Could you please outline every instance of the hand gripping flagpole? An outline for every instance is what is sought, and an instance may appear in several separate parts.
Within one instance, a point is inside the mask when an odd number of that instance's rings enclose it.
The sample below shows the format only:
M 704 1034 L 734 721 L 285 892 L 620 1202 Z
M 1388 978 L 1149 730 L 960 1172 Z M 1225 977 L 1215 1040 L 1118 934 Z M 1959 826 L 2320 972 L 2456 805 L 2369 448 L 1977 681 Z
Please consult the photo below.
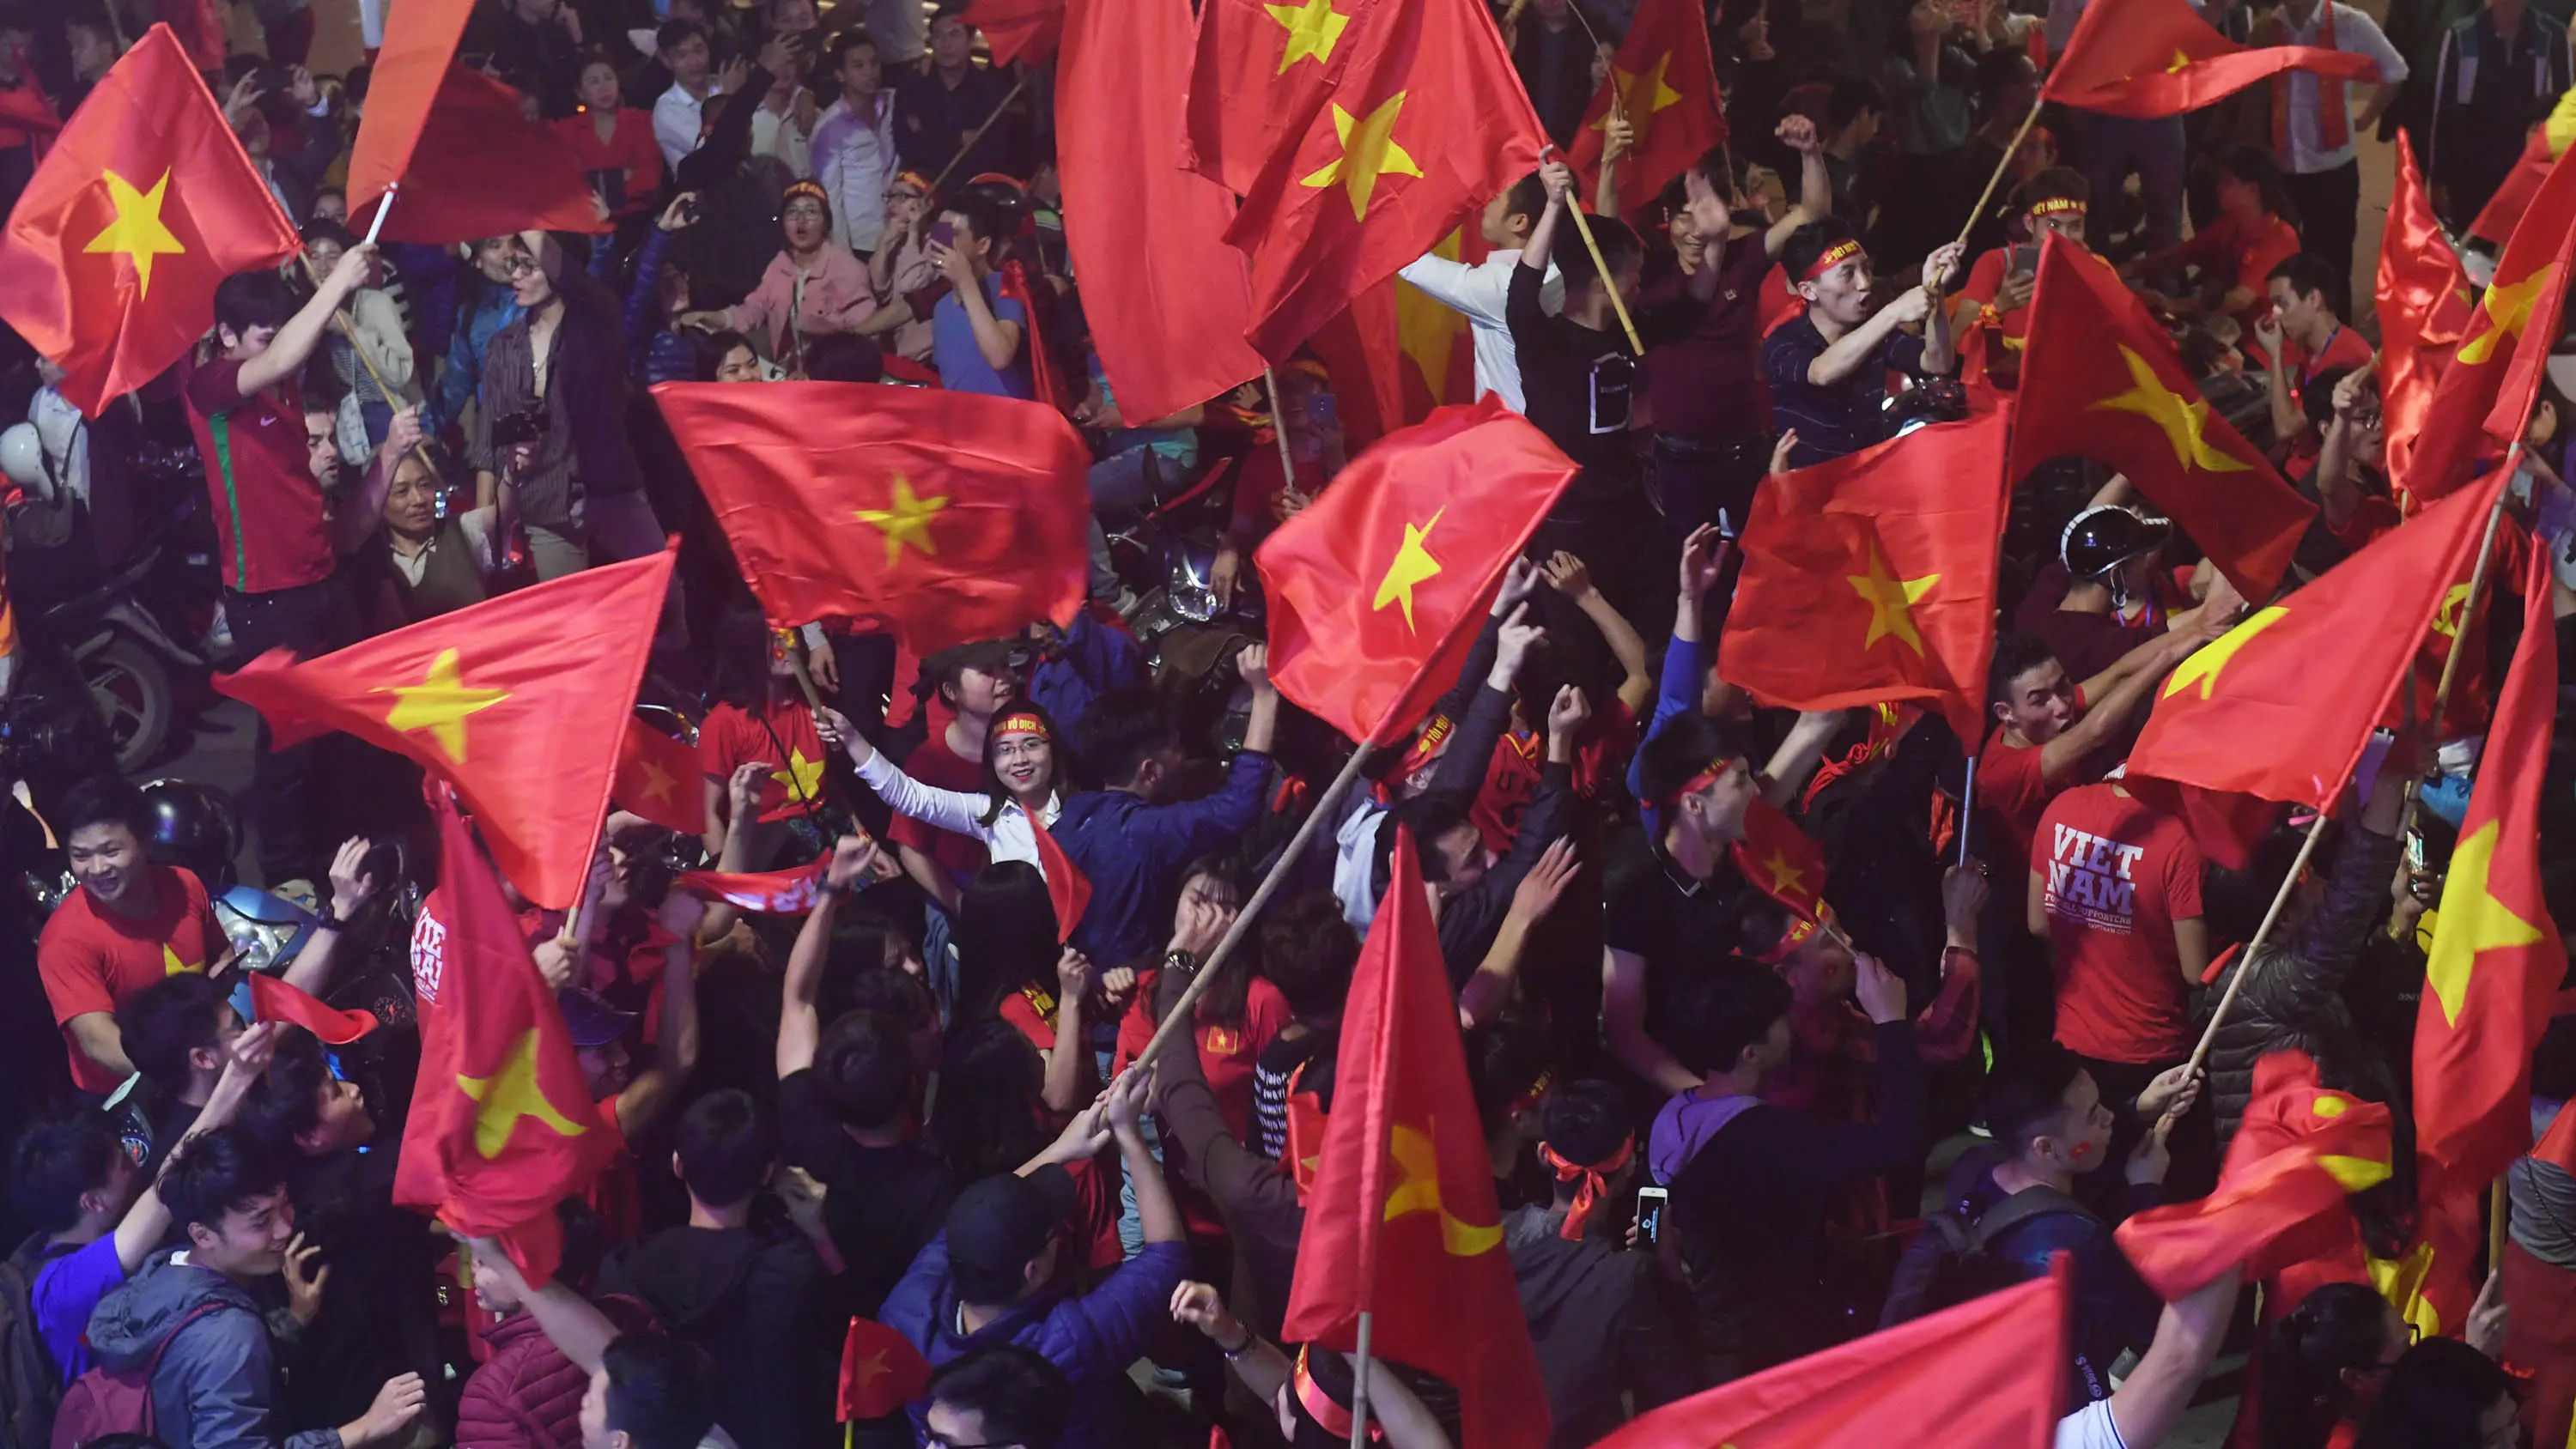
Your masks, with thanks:
M 386 191 L 379 199 L 377 208 L 364 238 L 364 244 L 371 246 L 376 245 L 395 195 L 399 188 L 399 179 L 387 184 Z
M 1570 188 L 1564 199 L 1566 210 L 1589 255 L 1600 283 L 1607 295 L 1632 351 L 1642 358 L 1645 351 L 1615 280 L 1610 274 L 1578 197 Z M 1555 150 L 1552 146 L 1542 153 L 1543 158 Z

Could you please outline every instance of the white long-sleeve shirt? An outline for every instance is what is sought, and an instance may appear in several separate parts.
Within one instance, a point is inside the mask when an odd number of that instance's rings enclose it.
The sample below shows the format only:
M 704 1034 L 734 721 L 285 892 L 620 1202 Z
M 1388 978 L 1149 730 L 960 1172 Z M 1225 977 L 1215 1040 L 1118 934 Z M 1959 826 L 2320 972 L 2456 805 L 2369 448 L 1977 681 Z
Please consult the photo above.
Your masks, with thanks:
M 721 92 L 712 86 L 703 102 L 675 83 L 656 100 L 652 115 L 653 134 L 665 160 L 666 175 L 674 176 L 682 159 L 695 151 L 703 140 L 704 105 L 717 99 Z
M 906 775 L 879 750 L 857 771 L 862 781 L 895 812 L 934 827 L 976 839 L 986 847 L 990 861 L 1025 861 L 1044 871 L 1027 811 L 1016 801 L 1006 802 L 995 816 L 990 795 L 980 792 L 959 792 L 926 785 Z M 1049 796 L 1044 823 L 1052 825 L 1061 813 L 1061 792 Z
M 872 252 L 880 245 L 885 219 L 885 193 L 900 164 L 893 122 L 894 96 L 890 90 L 880 90 L 870 116 L 854 112 L 846 97 L 835 101 L 818 119 L 811 143 L 813 177 L 824 188 L 832 206 L 834 238 L 856 252 Z
M 1525 411 L 1516 351 L 1505 313 L 1510 278 L 1520 256 L 1516 250 L 1498 250 L 1481 263 L 1471 265 L 1429 254 L 1402 268 L 1398 275 L 1437 301 L 1464 315 L 1471 325 L 1477 397 L 1493 393 L 1515 412 Z M 1542 307 L 1551 314 L 1561 310 L 1565 283 L 1559 270 L 1551 263 L 1542 284 Z

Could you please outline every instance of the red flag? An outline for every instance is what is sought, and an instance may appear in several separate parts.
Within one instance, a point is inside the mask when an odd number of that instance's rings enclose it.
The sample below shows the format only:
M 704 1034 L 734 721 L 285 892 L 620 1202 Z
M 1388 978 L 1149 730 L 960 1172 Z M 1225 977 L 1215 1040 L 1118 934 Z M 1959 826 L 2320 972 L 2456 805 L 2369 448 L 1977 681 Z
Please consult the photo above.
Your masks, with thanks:
M 956 644 L 1012 634 L 1042 616 L 1067 625 L 1087 595 L 1088 449 L 1061 414 L 1040 404 L 977 394 L 837 383 L 795 382 L 748 388 L 723 384 L 662 384 L 654 394 L 772 626 L 791 628 L 832 615 L 878 623 L 923 656 Z
M 141 386 L 178 360 L 212 326 L 214 288 L 232 273 L 273 267 L 300 249 L 297 233 L 251 164 L 172 31 L 158 24 L 110 69 L 38 167 L 0 233 L 0 317 L 67 373 L 59 389 L 81 411 L 95 417 L 107 401 Z
M 1924 1440 L 1929 1425 L 1943 1449 L 2045 1449 L 2052 1444 L 2069 1354 L 2067 1336 L 2071 1272 L 2062 1254 L 2049 1275 L 1773 1368 L 1641 1415 L 1593 1449 L 1869 1449 Z
M 1490 16 L 1476 0 L 1381 0 L 1361 10 L 1334 47 L 1338 76 L 1304 116 L 1293 112 L 1250 183 L 1227 239 L 1251 256 L 1253 323 L 1246 336 L 1263 356 L 1280 363 L 1353 299 L 1420 255 L 1536 165 L 1545 141 Z M 1310 0 L 1303 14 L 1329 9 L 1330 0 Z
M 2550 1128 L 2533 1150 L 2533 1156 L 2571 1173 L 2576 1173 L 2576 1112 L 2562 1109 L 2554 1119 Z
M 713 871 L 690 871 L 677 876 L 674 885 L 696 894 L 762 914 L 795 915 L 810 912 L 819 899 L 832 852 L 828 851 L 806 866 L 764 873 L 732 873 Z
M 320 1040 L 333 1045 L 348 1045 L 371 1032 L 380 1024 L 373 1013 L 360 1009 L 342 1010 L 331 1007 L 278 977 L 254 971 L 249 978 L 255 1014 L 259 1020 L 287 1022 L 303 1027 Z
M 611 795 L 614 804 L 666 828 L 692 834 L 704 832 L 706 825 L 700 767 L 694 749 L 630 715 L 622 737 Z
M 373 71 L 365 111 L 347 164 L 346 195 L 352 227 L 365 229 L 378 199 L 399 182 L 399 201 L 387 215 L 381 235 L 385 240 L 443 244 L 532 230 L 602 233 L 610 230 L 575 156 L 549 126 L 525 118 L 515 89 L 453 60 L 472 0 L 406 0 L 392 9 Z
M 440 886 L 445 930 L 440 1010 L 426 1022 L 419 1073 L 397 1167 L 395 1201 L 433 1210 L 442 1222 L 468 1236 L 497 1236 L 533 1283 L 551 1277 L 561 1245 L 553 1204 L 588 1181 L 616 1145 L 592 1099 L 562 1012 L 543 982 L 500 885 L 445 790 L 433 790 L 441 840 Z
M 2497 474 L 2375 541 L 2280 602 L 2263 607 L 2185 660 L 2163 684 L 2148 722 L 2126 765 L 2131 790 L 2172 810 L 2172 795 L 2155 795 L 2155 781 L 2330 809 L 2353 773 L 2373 730 L 2383 723 L 2449 589 L 2469 568 L 2503 477 Z
M 898 1331 L 874 1320 L 853 1317 L 846 1332 L 838 1380 L 837 1418 L 844 1423 L 879 1418 L 896 1412 L 926 1394 L 933 1369 L 917 1348 Z
M 1064 853 L 1044 824 L 1033 815 L 1028 818 L 1034 834 L 1039 864 L 1058 925 L 1060 946 L 1068 941 L 1087 910 L 1093 889 L 1089 881 Z
M 2495 271 L 2449 365 L 2442 371 L 2406 471 L 2394 480 L 2419 504 L 2466 486 L 2483 461 L 2522 435 L 2550 347 L 2557 341 L 2570 259 L 2576 256 L 2576 167 L 2564 155 L 2553 166 L 2497 258 Z
M 1464 1411 L 1464 1449 L 1535 1449 L 1548 1441 L 1550 1417 L 1502 1233 L 1491 1172 L 1426 893 L 1409 840 L 1395 843 L 1392 882 L 1355 968 L 1338 1051 L 1334 1110 L 1327 1119 L 1282 1338 L 1350 1352 L 1362 1313 L 1371 1315 L 1373 1355 L 1437 1375 L 1456 1388 Z
M 1252 316 L 1250 286 L 1242 256 L 1223 243 L 1235 210 L 1232 197 L 1219 183 L 1179 166 L 1141 163 L 1133 150 L 1136 138 L 1172 136 L 1182 125 L 1190 42 L 1189 0 L 1073 0 L 1066 50 L 1058 69 L 1058 123 L 1067 246 L 1082 284 L 1094 343 L 1122 419 L 1135 426 L 1209 400 L 1261 372 L 1262 360 L 1241 337 Z
M 2049 458 L 2080 453 L 2126 473 L 2144 495 L 2174 519 L 2250 601 L 2270 598 L 2316 513 L 2208 403 L 2177 357 L 2168 335 L 2105 261 L 2053 234 L 2044 244 L 2026 337 L 2008 476 L 2016 482 Z M 2123 4 L 2100 7 L 2103 14 L 2127 11 Z
M 155 0 L 154 8 L 157 20 L 173 29 L 193 67 L 201 71 L 221 71 L 227 58 L 228 45 L 222 17 L 216 0 Z
M 1428 398 L 1419 409 L 1408 406 L 1397 290 L 1401 279 L 1391 277 L 1362 291 L 1345 311 L 1328 320 L 1307 345 L 1331 375 L 1340 412 L 1339 421 L 1346 450 L 1355 453 L 1428 412 Z
M 2302 1052 L 2284 1050 L 2266 1054 L 2256 1064 L 2252 1099 L 2229 1150 L 2217 1188 L 2209 1197 L 2138 1212 L 2118 1227 L 2117 1241 L 2143 1279 L 2169 1302 L 2242 1265 L 2248 1278 L 2266 1277 L 2319 1255 L 2314 1226 L 2349 1237 L 2347 1197 L 2390 1178 L 2393 1155 L 2390 1107 L 2322 1088 L 2316 1063 Z
M 2529 549 L 2523 636 L 2503 685 L 2443 886 L 2413 1041 L 2414 1116 L 2425 1191 L 2479 1193 L 2530 1146 L 2531 1062 L 2566 970 L 2567 954 L 2542 896 L 2539 856 L 2541 785 L 2549 768 L 2558 679 L 2549 548 Z
M 1353 460 L 1315 502 L 1272 533 L 1255 554 L 1270 607 L 1271 675 L 1285 696 L 1357 741 L 1384 743 L 1407 731 L 1460 669 L 1499 579 L 1577 470 L 1535 427 L 1490 396 L 1472 407 L 1438 409 L 1423 424 L 1394 433 Z
M 963 17 L 966 23 L 983 33 L 994 67 L 1003 67 L 1023 59 L 1034 65 L 1043 64 L 1056 50 L 1067 28 L 1067 0 L 971 0 Z M 1067 117 L 1060 107 L 1059 117 Z
M 1731 858 L 1746 881 L 1784 907 L 1813 919 L 1824 914 L 1823 894 L 1827 881 L 1827 863 L 1822 846 L 1781 811 L 1756 795 L 1747 805 L 1741 837 L 1730 846 Z
M 2350 81 L 2374 80 L 2377 66 L 2366 55 L 2323 48 L 2299 46 L 2246 47 L 2227 39 L 2198 15 L 2186 0 L 2123 0 L 2119 3 L 2087 8 L 2043 86 L 2044 98 L 2082 109 L 2133 117 L 2162 117 L 2197 109 L 2254 83 L 2295 69 Z
M 1606 123 L 1616 103 L 1635 133 L 1632 149 L 1620 162 L 1620 194 L 1633 204 L 1651 199 L 1726 135 L 1704 12 L 1693 0 L 1642 0 L 1604 82 L 1588 105 L 1567 159 L 1582 178 L 1578 196 L 1596 195 Z
M 1720 643 L 1719 672 L 1768 703 L 1800 709 L 1824 709 L 1892 701 L 1924 701 L 1944 710 L 1965 738 L 1977 738 L 1993 641 L 1998 555 L 2008 491 L 2003 480 L 2010 416 L 1996 409 L 1957 423 L 1921 429 L 1849 456 L 1764 481 L 1743 534 L 1744 567 Z
M 2376 271 L 2376 311 L 2382 334 L 2379 367 L 2388 467 L 2392 477 L 2409 477 L 2418 436 L 2428 422 L 2437 384 L 2469 322 L 2475 304 L 2459 258 L 2440 230 L 2406 133 L 2400 129 L 2397 143 L 2399 160 Z
M 1364 0 L 1299 0 L 1274 7 L 1270 0 L 1206 0 L 1198 6 L 1190 72 L 1183 97 L 1184 117 L 1179 160 L 1238 194 L 1249 191 L 1272 153 L 1301 133 L 1333 90 L 1353 51 L 1342 44 Z
M 216 681 L 218 690 L 251 704 L 267 718 L 279 747 L 337 729 L 410 758 L 455 786 L 472 809 L 503 872 L 535 903 L 556 909 L 573 906 L 587 876 L 619 756 L 600 744 L 624 731 L 668 588 L 675 553 L 668 549 L 655 555 L 590 570 L 498 597 L 301 663 L 279 649 Z

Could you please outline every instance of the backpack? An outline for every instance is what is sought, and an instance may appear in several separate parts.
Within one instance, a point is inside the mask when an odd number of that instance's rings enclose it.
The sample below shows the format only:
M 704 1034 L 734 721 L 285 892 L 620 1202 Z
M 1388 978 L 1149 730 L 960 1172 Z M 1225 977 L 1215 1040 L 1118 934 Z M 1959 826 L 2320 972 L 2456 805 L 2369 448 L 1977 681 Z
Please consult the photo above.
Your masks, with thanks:
M 0 1442 L 30 1448 L 48 1443 L 62 1391 L 58 1369 L 40 1334 L 31 1307 L 33 1283 L 48 1257 L 46 1236 L 38 1233 L 0 1263 Z
M 2082 1202 L 2051 1187 L 2039 1184 L 2010 1195 L 1972 1218 L 1955 1205 L 1927 1217 L 1897 1266 L 1879 1326 L 1884 1329 L 2021 1280 L 2025 1276 L 2019 1267 L 1991 1254 L 1991 1246 L 2010 1230 L 2037 1218 L 2065 1213 L 2096 1217 Z
M 163 1354 L 190 1324 L 211 1313 L 236 1309 L 236 1305 L 210 1299 L 189 1310 L 160 1341 L 139 1369 L 117 1370 L 96 1367 L 81 1375 L 61 1396 L 50 1441 L 51 1449 L 75 1449 L 99 1437 L 118 1434 L 153 1435 L 155 1426 L 152 1383 Z M 40 1441 L 23 1441 L 30 1446 Z

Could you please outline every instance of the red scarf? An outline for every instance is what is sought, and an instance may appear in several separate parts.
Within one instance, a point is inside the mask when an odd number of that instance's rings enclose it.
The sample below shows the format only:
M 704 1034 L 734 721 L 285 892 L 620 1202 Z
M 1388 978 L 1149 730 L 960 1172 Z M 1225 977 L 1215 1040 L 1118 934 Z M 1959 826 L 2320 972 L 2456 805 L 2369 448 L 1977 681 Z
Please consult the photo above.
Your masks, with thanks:
M 2350 115 L 2344 80 L 2320 75 L 2312 77 L 2317 88 L 2319 148 L 2326 151 L 2339 150 L 2350 143 Z M 2291 163 L 2290 114 L 2292 75 L 2284 73 L 2272 85 L 2272 145 L 2285 167 Z M 2321 0 L 2314 46 L 2325 49 L 2336 49 L 2332 0 Z M 2288 44 L 2288 25 L 2277 11 L 2269 23 L 2274 34 L 2265 44 Z

